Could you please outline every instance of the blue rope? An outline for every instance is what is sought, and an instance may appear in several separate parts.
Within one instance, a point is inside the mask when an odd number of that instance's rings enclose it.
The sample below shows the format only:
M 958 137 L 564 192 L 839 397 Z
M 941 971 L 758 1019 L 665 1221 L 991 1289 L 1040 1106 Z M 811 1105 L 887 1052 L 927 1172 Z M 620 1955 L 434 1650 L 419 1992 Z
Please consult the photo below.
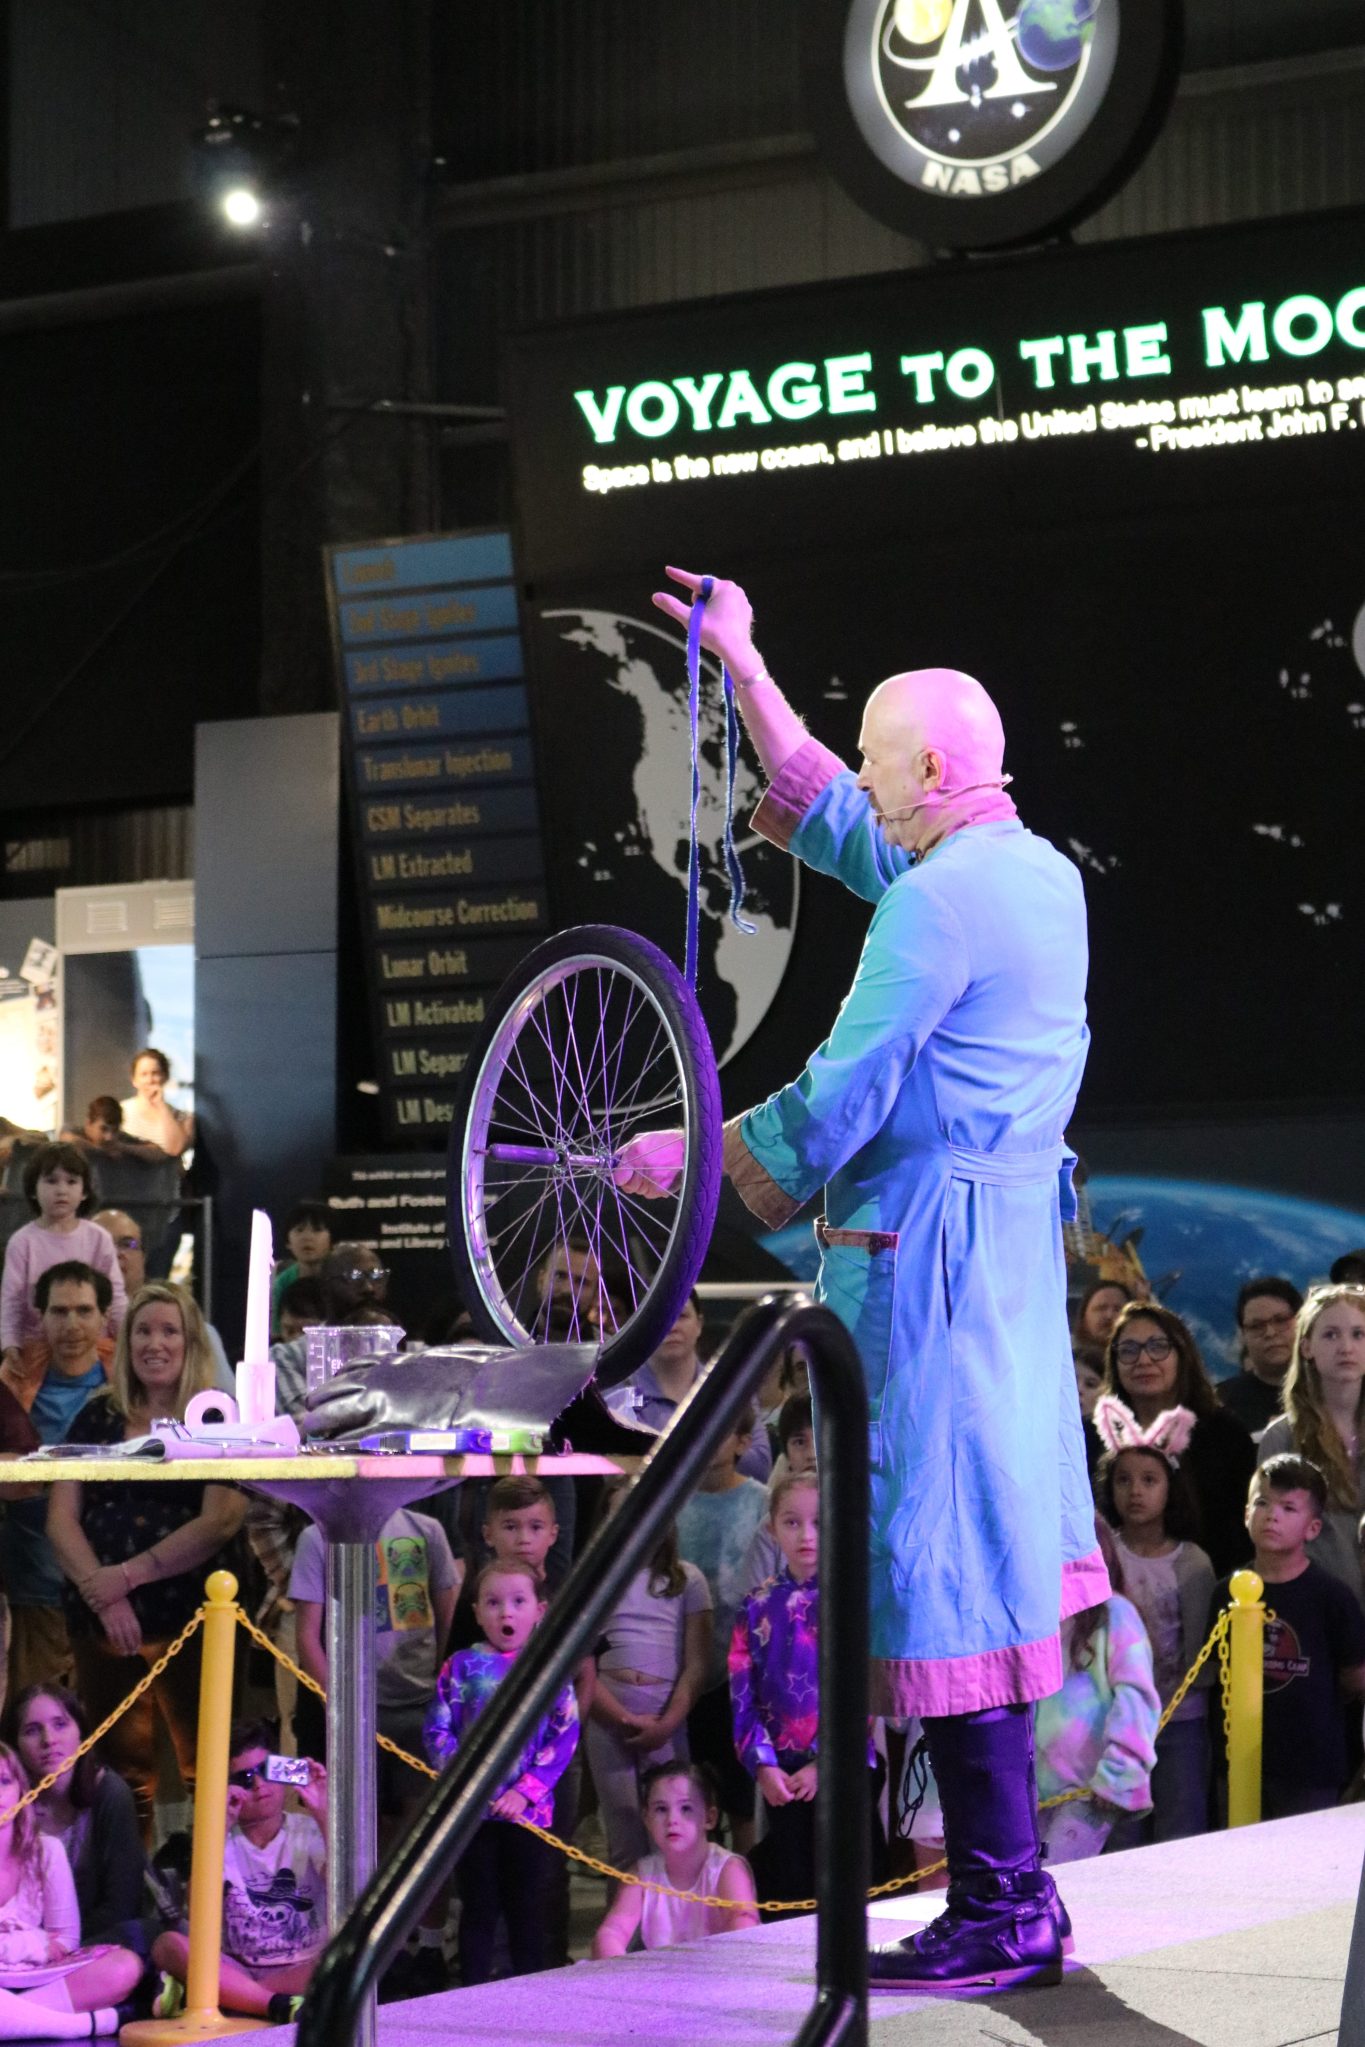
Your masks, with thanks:
M 696 986 L 700 904 L 700 853 L 698 827 L 700 785 L 700 635 L 704 609 L 714 587 L 714 579 L 706 575 L 689 614 L 687 637 L 691 763 L 691 790 L 685 964 L 685 976 L 690 986 Z M 734 785 L 739 743 L 739 726 L 735 706 L 733 678 L 722 663 L 725 716 L 725 786 L 724 857 L 730 888 L 729 918 L 738 930 L 752 936 L 757 928 L 741 914 L 746 892 L 744 875 L 733 832 Z

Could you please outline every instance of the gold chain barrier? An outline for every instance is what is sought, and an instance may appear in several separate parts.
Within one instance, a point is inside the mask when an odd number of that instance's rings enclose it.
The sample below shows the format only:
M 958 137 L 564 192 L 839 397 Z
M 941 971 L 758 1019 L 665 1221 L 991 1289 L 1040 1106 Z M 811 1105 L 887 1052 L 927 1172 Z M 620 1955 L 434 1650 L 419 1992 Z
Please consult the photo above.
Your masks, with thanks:
M 1165 1729 L 1216 1649 L 1218 1655 L 1224 1727 L 1229 1761 L 1229 1827 L 1253 1823 L 1260 1818 L 1262 1687 L 1262 1634 L 1264 1623 L 1277 1617 L 1261 1603 L 1262 1582 L 1253 1571 L 1234 1573 L 1230 1588 L 1233 1604 L 1219 1614 L 1208 1637 L 1160 1717 L 1157 1733 Z M 65 1764 L 41 1780 L 0 1817 L 0 1829 L 53 1786 L 86 1755 L 149 1688 L 204 1624 L 207 1608 L 201 1608 L 117 1709 L 105 1718 Z M 570 1859 L 606 1879 L 709 1908 L 733 1911 L 749 1908 L 736 1900 L 673 1888 L 616 1867 L 528 1820 L 518 1823 Z M 237 1624 L 300 1684 L 326 1703 L 326 1689 L 307 1673 L 235 1604 L 231 1609 Z M 868 1889 L 867 1900 L 893 1895 L 946 1869 L 946 1856 L 935 1863 Z M 440 1774 L 423 1759 L 411 1755 L 383 1734 L 375 1735 L 379 1747 L 421 1775 L 433 1780 Z M 815 1912 L 816 1899 L 760 1902 L 760 1913 Z M 1085 1788 L 1074 1788 L 1039 1802 L 1042 1811 L 1091 1797 Z

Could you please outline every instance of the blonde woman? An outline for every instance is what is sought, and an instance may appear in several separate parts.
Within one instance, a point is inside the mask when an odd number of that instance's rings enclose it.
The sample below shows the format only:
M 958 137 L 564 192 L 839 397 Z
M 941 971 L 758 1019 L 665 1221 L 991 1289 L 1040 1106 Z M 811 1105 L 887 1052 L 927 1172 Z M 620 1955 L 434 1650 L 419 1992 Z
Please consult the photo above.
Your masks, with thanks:
M 1283 1388 L 1284 1415 L 1268 1425 L 1258 1445 L 1258 1463 L 1291 1450 L 1321 1469 L 1328 1488 L 1328 1506 L 1320 1534 L 1306 1545 L 1312 1558 L 1344 1582 L 1365 1606 L 1365 1590 L 1355 1530 L 1365 1499 L 1365 1287 L 1335 1284 L 1310 1290 L 1297 1317 L 1292 1360 Z
M 205 1578 L 225 1561 L 222 1554 L 245 1518 L 245 1497 L 227 1486 L 131 1479 L 117 1483 L 59 1482 L 52 1488 L 46 1533 L 68 1580 L 67 1620 L 76 1666 L 76 1689 L 94 1724 L 119 1704 L 201 1605 Z M 135 1293 L 119 1335 L 108 1388 L 89 1399 L 66 1433 L 69 1443 L 112 1444 L 147 1434 L 154 1419 L 182 1419 L 189 1399 L 214 1384 L 214 1362 L 198 1307 L 186 1292 L 168 1283 L 148 1283 Z M 156 1719 L 158 1711 L 167 1725 L 187 1792 L 193 1791 L 199 1674 L 198 1636 L 105 1738 L 105 1755 L 132 1786 L 144 1835 L 150 1833 L 156 1773 Z

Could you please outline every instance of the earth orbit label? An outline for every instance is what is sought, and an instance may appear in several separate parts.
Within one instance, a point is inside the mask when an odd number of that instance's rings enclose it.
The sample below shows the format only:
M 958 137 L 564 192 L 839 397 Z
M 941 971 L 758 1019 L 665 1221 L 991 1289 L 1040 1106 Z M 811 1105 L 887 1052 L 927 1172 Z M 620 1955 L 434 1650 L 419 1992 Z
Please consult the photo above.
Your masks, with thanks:
M 1010 189 L 1052 167 L 1066 154 L 1101 109 L 1112 77 L 1119 33 L 1119 0 L 858 0 L 849 13 L 845 49 L 845 82 L 852 111 L 869 147 L 893 173 L 926 191 L 970 202 Z

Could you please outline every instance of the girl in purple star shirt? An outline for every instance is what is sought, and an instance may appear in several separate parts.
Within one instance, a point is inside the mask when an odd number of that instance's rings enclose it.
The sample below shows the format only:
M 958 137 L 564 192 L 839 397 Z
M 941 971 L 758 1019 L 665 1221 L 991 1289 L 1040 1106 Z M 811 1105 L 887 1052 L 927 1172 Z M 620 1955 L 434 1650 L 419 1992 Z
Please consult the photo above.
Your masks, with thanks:
M 733 1632 L 728 1663 L 737 1754 L 756 1781 L 767 1811 L 765 1837 L 752 1855 L 759 1899 L 801 1899 L 813 1893 L 815 1874 L 815 1800 L 817 1787 L 819 1590 L 817 1580 L 819 1541 L 819 1497 L 816 1477 L 810 1473 L 783 1478 L 773 1490 L 770 1521 L 783 1560 L 778 1572 L 742 1601 Z

